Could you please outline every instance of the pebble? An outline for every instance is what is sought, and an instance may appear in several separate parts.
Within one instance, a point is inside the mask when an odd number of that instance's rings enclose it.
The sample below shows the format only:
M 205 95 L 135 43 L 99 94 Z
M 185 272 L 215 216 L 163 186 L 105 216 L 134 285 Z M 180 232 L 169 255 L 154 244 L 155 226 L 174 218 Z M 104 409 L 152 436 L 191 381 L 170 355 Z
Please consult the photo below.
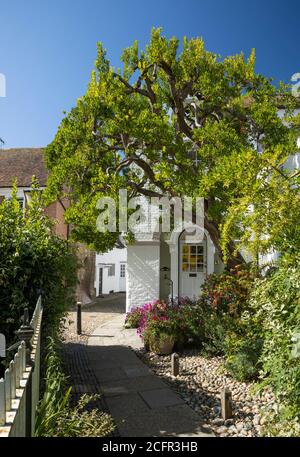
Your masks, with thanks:
M 253 424 L 256 425 L 260 425 L 260 417 L 259 415 L 255 415 L 253 419 Z
M 196 350 L 190 350 L 180 353 L 180 367 L 181 371 L 178 377 L 170 377 L 171 361 L 170 356 L 155 356 L 142 350 L 136 353 L 155 373 L 163 377 L 168 384 L 196 411 L 200 418 L 200 422 L 219 436 L 239 436 L 250 437 L 259 436 L 261 427 L 266 421 L 260 414 L 261 407 L 274 410 L 275 405 L 274 396 L 270 390 L 257 394 L 251 394 L 252 383 L 241 383 L 231 378 L 223 369 L 224 359 L 220 357 L 207 358 L 200 356 Z M 232 394 L 233 417 L 224 421 L 221 417 L 220 392 L 226 385 Z

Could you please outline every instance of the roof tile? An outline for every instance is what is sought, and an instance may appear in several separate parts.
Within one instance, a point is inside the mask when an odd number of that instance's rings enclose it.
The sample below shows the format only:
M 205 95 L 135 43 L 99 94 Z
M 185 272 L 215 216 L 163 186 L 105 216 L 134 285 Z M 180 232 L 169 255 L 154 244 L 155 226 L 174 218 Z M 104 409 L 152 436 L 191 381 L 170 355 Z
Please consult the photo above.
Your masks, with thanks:
M 45 187 L 48 174 L 44 159 L 42 148 L 17 148 L 13 149 L 0 149 L 0 187 L 11 187 L 14 180 L 16 178 L 18 187 L 31 187 L 32 176 L 36 177 L 41 187 Z

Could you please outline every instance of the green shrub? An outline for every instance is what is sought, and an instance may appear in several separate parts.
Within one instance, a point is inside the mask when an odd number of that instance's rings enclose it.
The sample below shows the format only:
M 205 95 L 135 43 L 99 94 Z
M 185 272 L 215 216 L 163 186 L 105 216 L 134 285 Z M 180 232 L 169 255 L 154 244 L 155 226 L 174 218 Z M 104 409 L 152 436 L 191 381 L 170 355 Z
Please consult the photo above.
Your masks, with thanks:
M 240 265 L 229 271 L 226 270 L 220 275 L 215 274 L 209 275 L 202 288 L 201 300 L 205 302 L 211 309 L 218 313 L 226 312 L 232 315 L 239 315 L 243 311 L 253 285 L 255 277 L 249 266 L 244 265 Z
M 233 377 L 239 381 L 250 381 L 258 377 L 260 368 L 261 368 L 260 357 L 263 341 L 260 339 L 255 340 L 251 340 L 246 339 L 244 340 L 240 340 L 239 346 L 232 355 L 227 355 L 225 366 L 228 373 Z M 228 344 L 227 340 L 227 354 L 229 353 Z
M 100 395 L 82 395 L 77 404 L 71 406 L 71 387 L 67 388 L 67 379 L 62 369 L 57 347 L 53 339 L 49 338 L 46 361 L 46 376 L 45 391 L 42 399 L 39 404 L 37 414 L 35 428 L 35 435 L 42 437 L 103 437 L 113 432 L 115 426 L 111 416 L 95 408 L 91 410 L 87 410 L 87 406 L 98 399 Z
M 240 317 L 242 313 L 247 307 L 247 303 L 254 279 L 254 275 L 247 266 L 237 266 L 234 270 L 226 271 L 219 275 L 213 274 L 208 277 L 202 287 L 202 293 L 198 305 L 202 315 L 201 318 L 202 326 L 201 330 L 202 344 L 202 350 L 204 354 L 212 356 L 217 355 L 223 355 L 232 352 L 228 340 L 228 335 L 237 334 L 241 333 L 240 324 Z
M 207 356 L 214 356 L 223 355 L 225 351 L 225 341 L 227 330 L 227 326 L 229 325 L 229 321 L 228 316 L 209 311 L 205 308 L 202 315 L 203 319 L 202 340 L 202 353 Z
M 281 259 L 278 269 L 269 276 L 257 282 L 249 302 L 250 307 L 244 318 L 248 326 L 263 342 L 260 360 L 262 367 L 262 386 L 268 385 L 272 388 L 280 405 L 280 415 L 285 420 L 299 419 L 300 405 L 300 357 L 299 344 L 300 322 L 300 256 L 298 254 L 292 257 L 285 257 Z
M 36 185 L 33 183 L 32 199 L 24 213 L 16 197 L 16 188 L 15 186 L 11 200 L 5 199 L 0 205 L 0 331 L 6 335 L 8 345 L 15 341 L 15 331 L 19 328 L 25 307 L 29 308 L 30 316 L 33 311 L 39 294 L 42 293 L 44 309 L 43 320 L 43 333 L 58 329 L 63 315 L 70 305 L 74 303 L 74 292 L 77 281 L 76 272 L 77 265 L 74 253 L 69 243 L 52 234 L 51 224 L 44 211 L 40 192 L 34 190 Z

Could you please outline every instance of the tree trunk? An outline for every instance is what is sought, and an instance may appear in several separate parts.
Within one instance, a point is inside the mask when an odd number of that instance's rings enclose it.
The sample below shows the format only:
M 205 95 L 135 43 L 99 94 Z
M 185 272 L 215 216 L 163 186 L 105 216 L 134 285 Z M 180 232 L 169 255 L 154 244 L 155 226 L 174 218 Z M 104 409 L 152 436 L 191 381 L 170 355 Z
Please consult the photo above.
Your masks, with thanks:
M 207 215 L 205 215 L 204 220 L 204 227 L 208 232 L 215 246 L 222 261 L 223 261 L 223 255 L 220 243 L 221 236 L 217 224 L 216 224 L 208 219 Z M 227 262 L 225 264 L 228 269 L 232 269 L 238 265 L 247 263 L 239 251 L 236 255 L 234 254 L 235 246 L 234 240 L 228 243 L 228 253 L 229 253 Z

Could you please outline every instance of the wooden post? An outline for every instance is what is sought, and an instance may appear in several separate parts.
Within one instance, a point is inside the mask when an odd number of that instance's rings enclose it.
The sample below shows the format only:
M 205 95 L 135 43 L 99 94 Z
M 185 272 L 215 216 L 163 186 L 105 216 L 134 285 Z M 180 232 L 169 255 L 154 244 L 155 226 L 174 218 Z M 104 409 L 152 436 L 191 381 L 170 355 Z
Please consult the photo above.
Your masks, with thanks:
M 24 341 L 26 346 L 26 365 L 31 366 L 32 366 L 31 354 L 32 346 L 32 338 L 34 334 L 34 330 L 32 326 L 30 325 L 29 320 L 29 315 L 28 310 L 29 309 L 25 308 L 24 313 L 23 323 L 19 330 L 16 333 L 20 341 L 20 342 Z
M 21 366 L 22 370 L 22 378 L 23 376 L 23 375 L 26 369 L 26 345 L 24 341 L 23 342 L 22 340 L 21 345 L 22 350 L 21 355 L 22 353 L 21 358 L 22 362 Z
M 225 387 L 221 392 L 221 409 L 223 421 L 231 418 L 232 416 L 232 395 L 228 387 Z
M 82 310 L 81 306 L 82 306 L 81 302 L 77 302 L 77 334 L 80 335 L 82 334 Z
M 4 376 L 5 382 L 5 405 L 6 411 L 10 411 L 11 409 L 11 375 L 9 367 L 5 372 L 5 378 Z
M 173 353 L 171 357 L 171 372 L 173 376 L 178 376 L 179 372 L 179 355 L 177 353 Z
M 29 376 L 27 380 L 26 388 L 26 392 L 25 403 L 26 401 L 25 408 L 25 436 L 27 437 L 31 437 L 32 435 L 32 368 L 29 375 Z
M 13 361 L 11 361 L 9 365 L 10 375 L 11 376 L 10 381 L 10 388 L 11 400 L 15 399 L 16 397 L 16 385 L 15 366 Z

